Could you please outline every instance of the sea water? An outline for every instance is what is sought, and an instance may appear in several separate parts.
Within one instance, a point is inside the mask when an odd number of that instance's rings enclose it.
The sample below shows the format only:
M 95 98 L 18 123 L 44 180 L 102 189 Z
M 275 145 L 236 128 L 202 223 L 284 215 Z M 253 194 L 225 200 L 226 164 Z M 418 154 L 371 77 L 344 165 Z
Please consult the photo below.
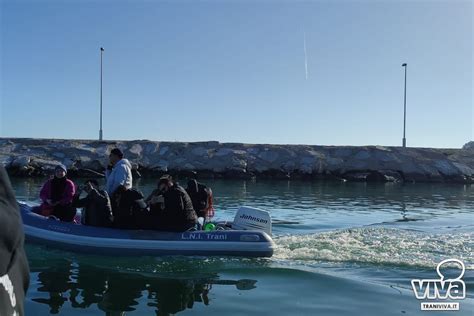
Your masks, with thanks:
M 235 315 L 427 315 L 431 313 L 421 310 L 410 283 L 412 279 L 437 279 L 436 266 L 443 259 L 456 258 L 464 263 L 466 271 L 462 279 L 466 285 L 466 298 L 460 301 L 460 310 L 456 312 L 435 312 L 436 315 L 474 315 L 474 186 L 439 184 L 386 184 L 291 181 L 246 181 L 214 180 L 204 182 L 213 188 L 217 220 L 231 220 L 239 206 L 244 205 L 261 208 L 270 211 L 274 222 L 273 235 L 277 247 L 273 258 L 193 257 L 112 257 L 71 253 L 35 245 L 26 245 L 31 273 L 31 280 L 26 302 L 27 315 L 63 314 L 68 315 L 159 315 L 178 314 Z M 38 201 L 38 192 L 44 179 L 12 179 L 18 200 L 33 202 Z M 146 195 L 156 187 L 156 180 L 141 179 L 134 184 Z

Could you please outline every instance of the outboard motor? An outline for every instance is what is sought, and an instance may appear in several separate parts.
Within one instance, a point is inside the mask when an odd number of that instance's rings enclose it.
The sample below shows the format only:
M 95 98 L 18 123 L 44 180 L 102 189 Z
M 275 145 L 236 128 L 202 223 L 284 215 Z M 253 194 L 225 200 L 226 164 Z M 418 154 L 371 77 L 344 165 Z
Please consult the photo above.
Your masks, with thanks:
M 272 234 L 272 224 L 270 214 L 268 211 L 263 210 L 256 208 L 243 206 L 240 207 L 235 216 L 234 220 L 232 224 L 232 228 L 238 230 L 258 230 L 266 232 L 270 237 Z

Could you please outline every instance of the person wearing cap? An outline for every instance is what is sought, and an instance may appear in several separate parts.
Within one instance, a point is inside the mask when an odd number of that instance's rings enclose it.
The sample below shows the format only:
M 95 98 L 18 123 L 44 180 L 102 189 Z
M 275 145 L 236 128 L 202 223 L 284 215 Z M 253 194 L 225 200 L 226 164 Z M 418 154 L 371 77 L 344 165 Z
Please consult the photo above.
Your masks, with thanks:
M 89 179 L 78 190 L 74 196 L 73 203 L 73 207 L 82 209 L 81 224 L 86 225 L 104 227 L 109 227 L 112 223 L 112 212 L 110 199 L 106 191 L 100 189 L 98 181 L 94 179 Z M 87 195 L 83 198 L 80 198 L 82 191 L 85 191 Z
M 76 211 L 72 206 L 72 203 L 75 192 L 75 186 L 73 182 L 66 178 L 67 170 L 64 165 L 61 164 L 56 166 L 54 172 L 54 176 L 47 181 L 43 186 L 40 192 L 40 198 L 42 201 L 39 211 L 40 215 L 47 216 L 54 215 L 60 220 L 69 222 L 73 221 Z
M 18 209 L 18 205 L 5 169 L 0 164 L 0 315 L 24 315 L 24 300 L 29 284 L 29 271 L 27 259 L 24 250 L 24 236 L 21 217 Z
M 197 225 L 197 216 L 190 198 L 184 188 L 173 182 L 171 177 L 168 175 L 163 175 L 158 182 L 158 189 L 152 192 L 152 194 L 145 200 L 150 207 L 150 211 L 152 219 L 151 228 L 166 231 L 185 231 Z
M 122 152 L 119 148 L 115 148 L 111 150 L 109 157 L 109 165 L 107 169 L 105 174 L 106 178 L 106 187 L 105 189 L 111 198 L 119 186 L 123 186 L 127 190 L 132 187 L 132 178 L 131 165 L 129 161 L 122 156 L 124 156 Z

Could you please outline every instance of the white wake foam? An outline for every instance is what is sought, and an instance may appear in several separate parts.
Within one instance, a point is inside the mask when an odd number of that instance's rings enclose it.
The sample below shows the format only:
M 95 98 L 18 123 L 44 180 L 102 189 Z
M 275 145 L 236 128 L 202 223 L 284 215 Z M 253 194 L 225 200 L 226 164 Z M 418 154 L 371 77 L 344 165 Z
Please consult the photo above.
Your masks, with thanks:
M 474 270 L 474 233 L 444 234 L 429 234 L 408 230 L 381 228 L 372 227 L 341 230 L 314 234 L 285 236 L 275 238 L 277 248 L 274 255 L 275 259 L 310 261 L 348 262 L 374 264 L 404 266 L 435 267 L 441 260 L 449 258 L 457 258 L 463 261 L 467 269 Z

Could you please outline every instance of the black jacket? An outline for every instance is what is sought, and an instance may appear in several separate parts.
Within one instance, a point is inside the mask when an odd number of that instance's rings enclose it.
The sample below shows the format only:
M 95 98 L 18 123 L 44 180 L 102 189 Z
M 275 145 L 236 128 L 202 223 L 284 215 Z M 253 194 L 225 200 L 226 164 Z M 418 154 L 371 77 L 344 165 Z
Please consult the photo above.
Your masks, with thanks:
M 83 208 L 82 217 L 82 223 L 85 225 L 106 227 L 111 225 L 111 221 L 112 213 L 111 205 L 109 197 L 106 191 L 100 190 L 92 189 L 85 198 L 80 199 L 79 193 L 75 195 L 73 201 L 73 207 L 78 208 Z
M 144 196 L 139 190 L 133 189 L 117 189 L 114 193 L 112 199 L 115 202 L 112 208 L 112 210 L 114 217 L 114 221 L 113 226 L 118 228 L 127 229 L 133 229 L 142 228 L 140 224 L 143 220 L 143 212 L 148 212 L 143 208 L 147 206 L 143 200 Z
M 185 189 L 180 186 L 175 184 L 168 189 L 163 195 L 164 199 L 164 207 L 153 220 L 155 229 L 167 231 L 184 231 L 196 225 L 197 221 L 196 213 L 193 208 L 192 202 Z
M 14 311 L 20 315 L 24 315 L 24 310 L 23 303 L 29 283 L 29 269 L 25 253 L 23 248 L 24 240 L 24 236 L 21 217 L 19 213 L 18 206 L 6 172 L 3 166 L 0 166 L 0 315 L 13 315 Z

